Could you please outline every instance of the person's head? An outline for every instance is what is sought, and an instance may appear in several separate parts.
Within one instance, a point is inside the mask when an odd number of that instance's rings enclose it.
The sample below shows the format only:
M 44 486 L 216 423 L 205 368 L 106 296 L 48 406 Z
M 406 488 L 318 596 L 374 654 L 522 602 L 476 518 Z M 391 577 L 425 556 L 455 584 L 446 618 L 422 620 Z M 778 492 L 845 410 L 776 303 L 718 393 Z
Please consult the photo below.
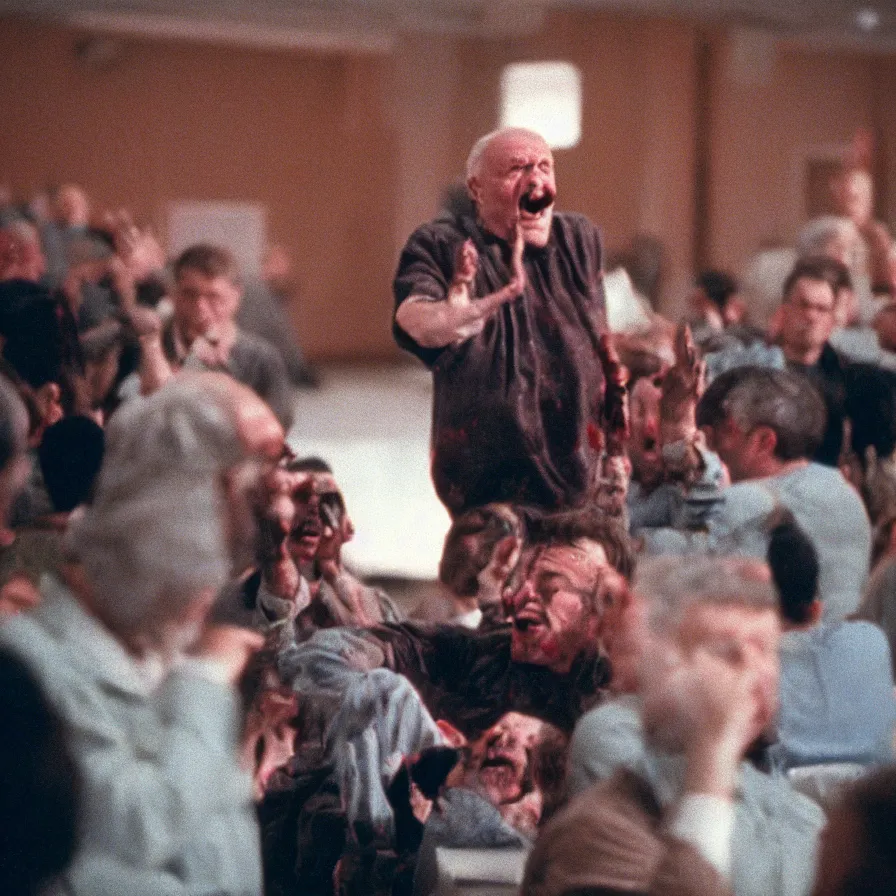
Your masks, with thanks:
M 706 434 L 709 445 L 725 463 L 734 482 L 774 475 L 790 462 L 811 458 L 822 439 L 826 423 L 826 412 L 823 399 L 815 388 L 805 377 L 784 371 L 748 366 L 727 371 L 716 378 L 704 394 L 697 407 L 697 424 Z
M 716 323 L 721 327 L 740 323 L 744 315 L 744 305 L 737 300 L 738 285 L 732 276 L 722 271 L 707 270 L 697 275 L 695 289 L 691 297 L 692 308 L 699 316 L 711 323 Z
M 89 500 L 95 480 L 102 462 L 105 440 L 103 428 L 89 418 L 75 415 L 65 418 L 51 426 L 45 431 L 38 453 L 42 475 L 55 511 L 68 514 L 79 505 Z
M 896 890 L 896 768 L 890 766 L 871 773 L 846 789 L 838 802 L 829 812 L 827 826 L 822 834 L 816 881 L 813 896 L 888 896 Z
M 875 316 L 872 322 L 872 326 L 876 333 L 879 346 L 886 351 L 896 352 L 896 301 L 891 301 L 882 307 Z
M 759 736 L 777 712 L 779 624 L 777 596 L 766 564 L 746 558 L 666 555 L 641 561 L 633 587 L 637 600 L 643 600 L 646 608 L 642 618 L 639 681 L 646 738 L 655 746 L 669 752 L 680 752 L 698 716 L 686 689 L 679 690 L 676 684 L 683 669 L 702 651 L 735 667 L 746 664 L 756 675 L 752 694 L 750 741 Z
M 188 343 L 201 336 L 212 335 L 215 331 L 232 325 L 239 306 L 241 295 L 241 282 L 238 267 L 234 257 L 227 249 L 205 244 L 190 246 L 174 261 L 173 270 L 175 283 L 172 298 L 175 322 L 182 338 Z
M 3 721 L 4 735 L 0 744 L 0 830 L 0 891 L 7 896 L 37 896 L 51 880 L 68 866 L 77 848 L 77 818 L 80 790 L 79 774 L 66 743 L 63 726 L 30 672 L 19 660 L 5 652 L 0 652 L 0 717 Z
M 353 537 L 354 527 L 346 511 L 345 503 L 330 466 L 318 456 L 292 459 L 286 465 L 286 471 L 294 477 L 296 484 L 291 493 L 293 512 L 289 536 L 289 548 L 292 558 L 300 567 L 317 558 L 324 560 L 338 560 L 342 545 Z
M 828 276 L 828 269 L 823 259 L 807 258 L 798 261 L 785 281 L 783 289 L 783 300 L 779 313 L 779 342 L 788 359 L 809 363 L 814 363 L 836 326 L 836 296 Z
M 468 191 L 476 207 L 478 216 L 486 229 L 502 239 L 509 239 L 517 219 L 526 243 L 540 247 L 547 245 L 550 234 L 556 189 L 553 157 L 547 142 L 535 132 L 520 128 L 505 128 L 482 137 L 473 147 L 468 158 L 466 171 Z
M 662 393 L 660 375 L 640 377 L 632 388 L 630 395 L 630 431 L 628 441 L 628 453 L 632 468 L 632 479 L 648 490 L 652 490 L 663 480 L 664 472 L 660 440 L 660 400 Z
M 39 281 L 46 271 L 46 260 L 37 230 L 31 223 L 22 220 L 9 223 L 0 230 L 0 281 L 19 279 L 34 282 Z
M 255 434 L 264 422 L 251 408 L 259 399 L 245 387 L 226 382 L 224 375 L 179 376 L 148 398 L 123 405 L 107 426 L 105 455 L 91 503 L 69 530 L 70 545 L 83 565 L 87 585 L 84 598 L 100 621 L 134 653 L 156 652 L 169 657 L 196 641 L 216 593 L 234 570 L 235 554 L 252 544 L 255 533 L 249 501 L 256 488 L 266 444 L 259 445 Z
M 861 237 L 854 222 L 849 217 L 829 215 L 813 219 L 801 230 L 797 240 L 797 253 L 799 258 L 817 258 L 824 257 L 838 261 L 851 270 L 856 266 L 861 246 Z
M 774 585 L 778 594 L 782 625 L 785 629 L 807 627 L 819 621 L 822 609 L 818 591 L 819 567 L 817 553 L 810 539 L 789 512 L 778 512 L 769 530 L 769 542 L 766 557 Z
M 518 561 L 523 535 L 523 527 L 519 517 L 508 504 L 491 504 L 464 512 L 453 521 L 446 536 L 439 566 L 439 579 L 456 597 L 484 597 L 488 600 L 500 600 L 501 590 Z
M 633 568 L 633 553 L 627 536 L 621 527 L 593 513 L 575 511 L 542 518 L 532 522 L 515 576 L 517 582 L 508 598 L 508 614 L 512 620 L 511 655 L 514 661 L 545 666 L 559 673 L 566 673 L 580 654 L 597 650 L 600 642 L 613 627 Z
M 465 784 L 478 792 L 494 805 L 513 824 L 534 832 L 545 806 L 555 804 L 562 784 L 568 738 L 556 727 L 539 719 L 510 711 L 467 748 L 465 762 Z
M 26 454 L 29 426 L 28 412 L 12 384 L 0 374 L 0 530 L 6 526 L 12 504 L 15 499 L 24 486 L 27 476 L 29 467 Z
M 72 228 L 86 228 L 89 222 L 90 208 L 89 202 L 86 192 L 79 186 L 75 184 L 66 184 L 59 187 L 53 198 L 53 215 L 58 224 Z
M 834 183 L 834 196 L 839 212 L 859 226 L 866 224 L 872 217 L 874 201 L 874 190 L 873 179 L 868 171 L 858 168 L 851 168 L 843 171 L 836 179 Z

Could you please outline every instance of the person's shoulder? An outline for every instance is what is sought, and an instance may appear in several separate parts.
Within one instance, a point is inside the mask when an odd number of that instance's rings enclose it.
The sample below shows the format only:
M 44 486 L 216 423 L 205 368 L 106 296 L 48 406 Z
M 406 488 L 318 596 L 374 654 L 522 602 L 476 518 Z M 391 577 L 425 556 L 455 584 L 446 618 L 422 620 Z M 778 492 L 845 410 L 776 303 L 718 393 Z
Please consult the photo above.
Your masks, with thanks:
M 233 349 L 234 352 L 250 355 L 261 360 L 269 361 L 280 357 L 277 350 L 269 341 L 254 333 L 239 328 Z
M 445 216 L 434 219 L 415 228 L 409 236 L 406 242 L 406 246 L 417 244 L 433 244 L 443 242 L 454 242 L 468 235 L 462 221 L 454 217 Z
M 889 643 L 883 629 L 875 623 L 867 620 L 842 620 L 835 623 L 823 626 L 823 637 L 829 643 L 842 649 L 851 651 L 861 658 L 868 659 L 875 654 L 886 655 L 889 668 Z
M 750 814 L 761 816 L 763 827 L 767 829 L 776 828 L 782 831 L 783 835 L 794 835 L 801 832 L 814 839 L 826 822 L 823 810 L 816 802 L 795 790 L 781 774 L 770 775 L 757 769 L 745 761 L 741 766 L 739 785 L 739 803 Z

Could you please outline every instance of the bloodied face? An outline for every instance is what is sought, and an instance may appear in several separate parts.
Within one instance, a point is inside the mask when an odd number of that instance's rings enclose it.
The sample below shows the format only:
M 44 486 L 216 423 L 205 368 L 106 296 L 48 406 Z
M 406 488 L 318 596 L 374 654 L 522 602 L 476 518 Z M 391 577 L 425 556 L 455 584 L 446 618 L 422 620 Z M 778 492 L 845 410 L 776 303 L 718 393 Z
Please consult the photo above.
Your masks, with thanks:
M 292 494 L 294 514 L 290 536 L 290 551 L 295 562 L 301 564 L 308 563 L 317 556 L 323 559 L 335 559 L 343 543 L 351 538 L 353 531 L 352 524 L 346 513 L 344 500 L 332 474 L 315 472 L 301 481 Z
M 522 584 L 511 597 L 509 607 L 512 624 L 511 654 L 514 661 L 546 666 L 556 672 L 567 673 L 576 656 L 584 650 L 596 648 L 605 615 L 608 619 L 626 591 L 626 582 L 609 564 L 603 546 L 582 538 L 574 543 L 533 547 L 526 551 L 521 564 Z

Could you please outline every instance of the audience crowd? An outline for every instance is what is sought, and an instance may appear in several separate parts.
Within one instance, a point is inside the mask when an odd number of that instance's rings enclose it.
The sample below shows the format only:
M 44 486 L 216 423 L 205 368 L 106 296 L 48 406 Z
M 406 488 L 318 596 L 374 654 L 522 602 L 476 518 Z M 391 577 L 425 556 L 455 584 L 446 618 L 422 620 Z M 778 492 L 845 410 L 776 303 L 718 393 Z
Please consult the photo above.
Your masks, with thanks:
M 96 215 L 80 186 L 58 187 L 45 214 L 38 203 L 0 208 L 0 711 L 7 723 L 0 766 L 0 892 L 8 894 L 268 896 L 430 895 L 444 886 L 443 849 L 505 849 L 526 855 L 523 896 L 593 896 L 620 893 L 792 896 L 896 893 L 896 251 L 886 226 L 873 218 L 873 184 L 866 172 L 846 166 L 833 187 L 841 214 L 808 222 L 781 275 L 743 289 L 726 271 L 699 271 L 682 321 L 667 320 L 604 259 L 598 231 L 585 217 L 553 211 L 557 187 L 550 150 L 536 133 L 508 128 L 480 139 L 467 162 L 468 195 L 408 239 L 395 280 L 394 336 L 434 372 L 432 479 L 452 518 L 438 572 L 440 590 L 413 606 L 358 578 L 343 553 L 355 530 L 336 477 L 324 459 L 300 455 L 304 420 L 294 420 L 295 390 L 318 380 L 287 333 L 288 261 L 272 250 L 263 278 L 245 281 L 227 249 L 198 243 L 169 260 L 154 235 L 122 212 Z

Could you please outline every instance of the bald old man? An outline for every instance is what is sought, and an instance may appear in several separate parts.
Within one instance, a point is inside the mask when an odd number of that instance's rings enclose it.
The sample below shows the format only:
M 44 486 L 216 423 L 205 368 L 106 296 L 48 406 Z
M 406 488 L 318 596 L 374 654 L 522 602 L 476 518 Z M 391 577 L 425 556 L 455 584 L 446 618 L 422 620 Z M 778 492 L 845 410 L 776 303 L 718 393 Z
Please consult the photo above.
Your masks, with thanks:
M 601 243 L 596 229 L 584 216 L 554 213 L 556 190 L 553 155 L 544 139 L 534 132 L 513 128 L 490 133 L 474 145 L 467 164 L 467 188 L 476 214 L 443 217 L 414 231 L 403 250 L 394 285 L 395 300 L 394 335 L 399 345 L 419 357 L 433 372 L 432 474 L 437 493 L 452 514 L 491 502 L 524 502 L 548 508 L 581 505 L 595 490 L 607 421 L 612 421 L 621 389 L 606 390 L 602 362 L 605 321 Z

